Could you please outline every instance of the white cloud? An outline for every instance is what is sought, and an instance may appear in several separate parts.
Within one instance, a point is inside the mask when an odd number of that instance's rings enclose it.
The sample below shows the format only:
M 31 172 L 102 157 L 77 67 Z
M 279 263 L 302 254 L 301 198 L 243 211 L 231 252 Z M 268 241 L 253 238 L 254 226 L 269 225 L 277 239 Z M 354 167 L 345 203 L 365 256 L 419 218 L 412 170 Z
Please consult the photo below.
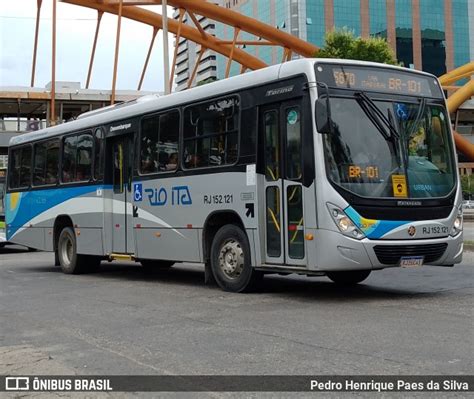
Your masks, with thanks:
M 15 2 L 0 0 L 2 4 L 0 11 L 0 86 L 26 86 L 30 84 L 36 12 L 36 0 L 20 0 Z M 97 11 L 64 3 L 58 2 L 57 9 L 57 49 L 56 80 L 77 81 L 84 87 L 86 79 L 96 22 Z M 153 27 L 123 18 L 122 23 L 117 80 L 117 89 L 136 89 L 139 81 L 153 31 Z M 100 89 L 111 89 L 117 20 L 117 16 L 104 14 L 100 29 L 90 87 Z M 36 70 L 35 86 L 44 87 L 51 79 L 51 58 L 52 0 L 44 0 L 42 6 Z M 142 90 L 163 91 L 162 36 L 160 31 L 155 42 Z M 161 13 L 161 6 L 147 7 L 155 12 Z M 173 36 L 170 34 L 170 59 L 173 51 Z

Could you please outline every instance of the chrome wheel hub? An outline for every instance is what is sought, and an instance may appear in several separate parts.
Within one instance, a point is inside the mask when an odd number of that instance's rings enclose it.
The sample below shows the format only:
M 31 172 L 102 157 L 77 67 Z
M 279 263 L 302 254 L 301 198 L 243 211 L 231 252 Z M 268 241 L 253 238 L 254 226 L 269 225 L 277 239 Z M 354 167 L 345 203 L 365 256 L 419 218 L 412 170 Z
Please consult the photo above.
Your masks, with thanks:
M 69 265 L 71 263 L 73 256 L 73 243 L 70 237 L 69 236 L 65 236 L 62 240 L 61 251 L 60 251 L 62 259 L 65 265 Z
M 234 279 L 239 277 L 243 270 L 244 264 L 244 253 L 240 244 L 237 240 L 230 239 L 223 244 L 220 250 L 219 255 L 219 265 L 224 274 L 230 279 Z

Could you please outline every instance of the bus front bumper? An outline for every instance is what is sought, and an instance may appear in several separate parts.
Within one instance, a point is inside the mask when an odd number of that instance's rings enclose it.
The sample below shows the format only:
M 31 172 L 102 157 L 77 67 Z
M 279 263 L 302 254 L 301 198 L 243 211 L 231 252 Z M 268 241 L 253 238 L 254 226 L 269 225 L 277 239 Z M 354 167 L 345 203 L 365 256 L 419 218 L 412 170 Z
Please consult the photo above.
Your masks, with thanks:
M 454 237 L 450 236 L 439 238 L 416 240 L 372 240 L 368 239 L 358 240 L 345 236 L 336 231 L 320 230 L 315 233 L 315 242 L 314 265 L 308 268 L 320 271 L 347 270 L 380 269 L 400 266 L 400 258 L 407 256 L 423 256 L 425 265 L 440 266 L 451 266 L 462 261 L 463 243 L 463 234 L 461 233 Z

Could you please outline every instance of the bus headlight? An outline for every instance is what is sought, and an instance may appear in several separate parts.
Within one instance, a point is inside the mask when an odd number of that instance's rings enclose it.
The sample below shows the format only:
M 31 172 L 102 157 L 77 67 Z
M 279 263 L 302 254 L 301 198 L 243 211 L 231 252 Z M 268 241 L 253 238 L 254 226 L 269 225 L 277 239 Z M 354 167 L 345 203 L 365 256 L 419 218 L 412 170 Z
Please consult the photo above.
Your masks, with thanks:
M 330 203 L 326 203 L 328 208 L 331 216 L 339 230 L 343 234 L 349 237 L 354 238 L 359 240 L 365 237 L 365 235 L 352 221 L 344 212 L 343 210 L 336 206 Z
M 452 229 L 450 234 L 451 236 L 455 236 L 462 232 L 463 228 L 463 214 L 462 207 L 461 205 L 458 209 L 458 213 L 454 221 Z

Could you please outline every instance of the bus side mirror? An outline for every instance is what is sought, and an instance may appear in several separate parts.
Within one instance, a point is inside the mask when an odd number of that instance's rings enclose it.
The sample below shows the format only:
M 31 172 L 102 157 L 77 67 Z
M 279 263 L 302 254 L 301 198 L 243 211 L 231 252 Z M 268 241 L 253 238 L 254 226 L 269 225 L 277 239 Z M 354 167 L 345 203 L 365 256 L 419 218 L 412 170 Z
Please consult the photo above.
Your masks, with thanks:
M 315 116 L 317 129 L 319 133 L 324 134 L 332 134 L 332 122 L 331 117 L 330 106 L 328 96 L 326 99 L 318 98 L 316 102 L 315 111 Z

